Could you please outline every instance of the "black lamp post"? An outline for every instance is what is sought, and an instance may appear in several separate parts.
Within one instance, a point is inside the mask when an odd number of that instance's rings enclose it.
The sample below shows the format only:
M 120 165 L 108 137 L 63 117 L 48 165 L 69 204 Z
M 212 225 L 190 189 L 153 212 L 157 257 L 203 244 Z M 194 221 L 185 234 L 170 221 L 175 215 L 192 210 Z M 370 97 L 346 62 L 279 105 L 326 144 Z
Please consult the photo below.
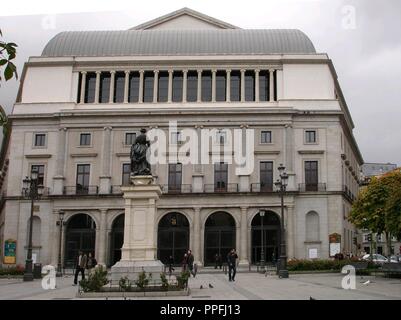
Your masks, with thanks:
M 275 182 L 275 186 L 276 186 L 280 195 L 281 201 L 281 234 L 280 257 L 280 261 L 278 267 L 278 273 L 280 278 L 288 278 L 287 262 L 286 249 L 286 242 L 284 214 L 284 197 L 288 183 L 288 176 L 285 171 L 285 167 L 281 164 L 278 168 L 280 174 L 280 178 Z
M 62 275 L 62 236 L 64 221 L 64 213 L 65 212 L 61 211 L 59 213 L 59 221 L 57 221 L 57 225 L 60 227 L 59 240 L 59 248 L 58 261 L 58 265 L 57 270 L 56 277 L 61 277 Z
M 265 210 L 261 210 L 260 212 L 261 222 L 261 258 L 260 263 L 262 270 L 263 272 L 265 268 L 265 260 L 264 243 L 264 228 L 263 219 L 265 214 Z
M 26 177 L 23 181 L 23 192 L 24 196 L 29 198 L 31 201 L 31 207 L 29 228 L 28 249 L 24 275 L 23 280 L 26 281 L 33 281 L 32 262 L 32 241 L 33 219 L 34 205 L 34 201 L 40 198 L 43 193 L 43 186 L 38 184 L 38 169 L 33 169 L 31 173 L 31 177 Z

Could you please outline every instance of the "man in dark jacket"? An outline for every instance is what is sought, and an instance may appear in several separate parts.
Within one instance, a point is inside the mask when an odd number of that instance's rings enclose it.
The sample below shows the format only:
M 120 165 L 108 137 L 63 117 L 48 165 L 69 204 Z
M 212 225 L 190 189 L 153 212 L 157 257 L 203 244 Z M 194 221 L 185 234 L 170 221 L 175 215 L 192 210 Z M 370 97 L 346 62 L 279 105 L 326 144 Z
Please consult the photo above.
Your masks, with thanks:
M 81 272 L 82 279 L 85 279 L 85 269 L 87 265 L 87 256 L 81 251 L 79 251 L 79 254 L 77 258 L 76 259 L 76 263 L 75 261 L 76 266 L 74 280 L 74 285 L 77 285 L 79 272 L 80 274 Z
M 190 250 L 188 250 L 187 255 L 187 262 L 188 268 L 190 272 L 193 276 L 194 278 L 196 275 L 196 269 L 194 272 L 194 256 L 192 255 L 192 251 Z
M 238 256 L 235 250 L 236 249 L 232 249 L 227 256 L 227 261 L 229 269 L 229 281 L 235 281 L 236 269 L 236 261 L 238 258 Z

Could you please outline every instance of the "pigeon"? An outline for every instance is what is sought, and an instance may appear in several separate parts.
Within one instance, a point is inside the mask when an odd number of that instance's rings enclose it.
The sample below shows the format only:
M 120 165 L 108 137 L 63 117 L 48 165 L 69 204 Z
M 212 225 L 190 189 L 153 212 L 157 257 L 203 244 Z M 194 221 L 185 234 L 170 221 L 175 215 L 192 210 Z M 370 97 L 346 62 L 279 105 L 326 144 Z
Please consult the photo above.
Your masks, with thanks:
M 203 287 L 204 286 L 200 285 L 200 289 L 203 289 Z
M 209 283 L 209 288 L 214 288 L 212 284 Z
M 310 296 L 309 300 L 317 300 L 311 296 Z
M 362 284 L 366 285 L 370 284 L 370 280 L 368 280 Z

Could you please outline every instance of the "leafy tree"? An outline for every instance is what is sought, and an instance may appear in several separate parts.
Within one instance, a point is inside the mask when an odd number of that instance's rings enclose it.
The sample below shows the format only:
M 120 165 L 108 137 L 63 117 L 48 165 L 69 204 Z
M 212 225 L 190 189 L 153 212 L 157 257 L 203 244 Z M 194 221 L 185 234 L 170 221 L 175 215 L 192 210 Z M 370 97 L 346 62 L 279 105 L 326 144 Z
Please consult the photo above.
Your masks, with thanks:
M 11 60 L 15 59 L 16 55 L 16 49 L 17 45 L 16 44 L 11 42 L 9 43 L 0 40 L 0 67 L 4 68 L 4 72 L 0 72 L 0 83 L 2 80 L 3 75 L 6 81 L 10 80 L 14 75 L 17 80 L 18 76 L 15 64 L 14 64 Z M 1 30 L 0 31 L 0 37 L 2 37 L 3 36 Z

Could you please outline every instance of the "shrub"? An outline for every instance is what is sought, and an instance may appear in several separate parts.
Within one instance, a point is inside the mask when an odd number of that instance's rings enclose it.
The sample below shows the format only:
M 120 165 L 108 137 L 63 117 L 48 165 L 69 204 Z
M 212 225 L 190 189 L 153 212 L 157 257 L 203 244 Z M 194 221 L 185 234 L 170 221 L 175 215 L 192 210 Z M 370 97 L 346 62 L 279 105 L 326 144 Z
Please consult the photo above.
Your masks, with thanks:
M 151 281 L 152 275 L 150 272 L 148 276 L 147 276 L 145 271 L 143 271 L 137 275 L 139 276 L 135 282 L 136 286 L 142 289 L 143 289 L 147 286 L 148 286 L 150 279 Z
M 188 284 L 188 280 L 190 276 L 190 272 L 188 271 L 182 271 L 180 275 L 176 277 L 178 286 L 181 290 L 182 289 L 186 288 Z
M 81 287 L 84 292 L 94 292 L 101 291 L 101 288 L 109 282 L 107 278 L 107 270 L 102 267 L 104 266 L 98 265 L 94 270 L 94 271 L 89 274 L 88 278 L 81 280 L 79 283 Z
M 160 274 L 160 276 L 162 284 L 162 289 L 167 290 L 169 288 L 169 284 L 165 273 L 164 272 Z
M 321 271 L 325 270 L 340 271 L 345 265 L 352 264 L 355 260 L 317 260 L 296 259 L 288 261 L 287 265 L 288 271 Z
M 0 271 L 0 276 L 3 275 L 12 275 L 10 276 L 19 275 L 23 275 L 25 270 L 24 266 L 18 265 L 14 267 L 1 268 Z
M 132 285 L 132 284 L 128 277 L 126 276 L 124 277 L 122 277 L 119 281 L 119 287 L 121 291 L 131 291 Z

